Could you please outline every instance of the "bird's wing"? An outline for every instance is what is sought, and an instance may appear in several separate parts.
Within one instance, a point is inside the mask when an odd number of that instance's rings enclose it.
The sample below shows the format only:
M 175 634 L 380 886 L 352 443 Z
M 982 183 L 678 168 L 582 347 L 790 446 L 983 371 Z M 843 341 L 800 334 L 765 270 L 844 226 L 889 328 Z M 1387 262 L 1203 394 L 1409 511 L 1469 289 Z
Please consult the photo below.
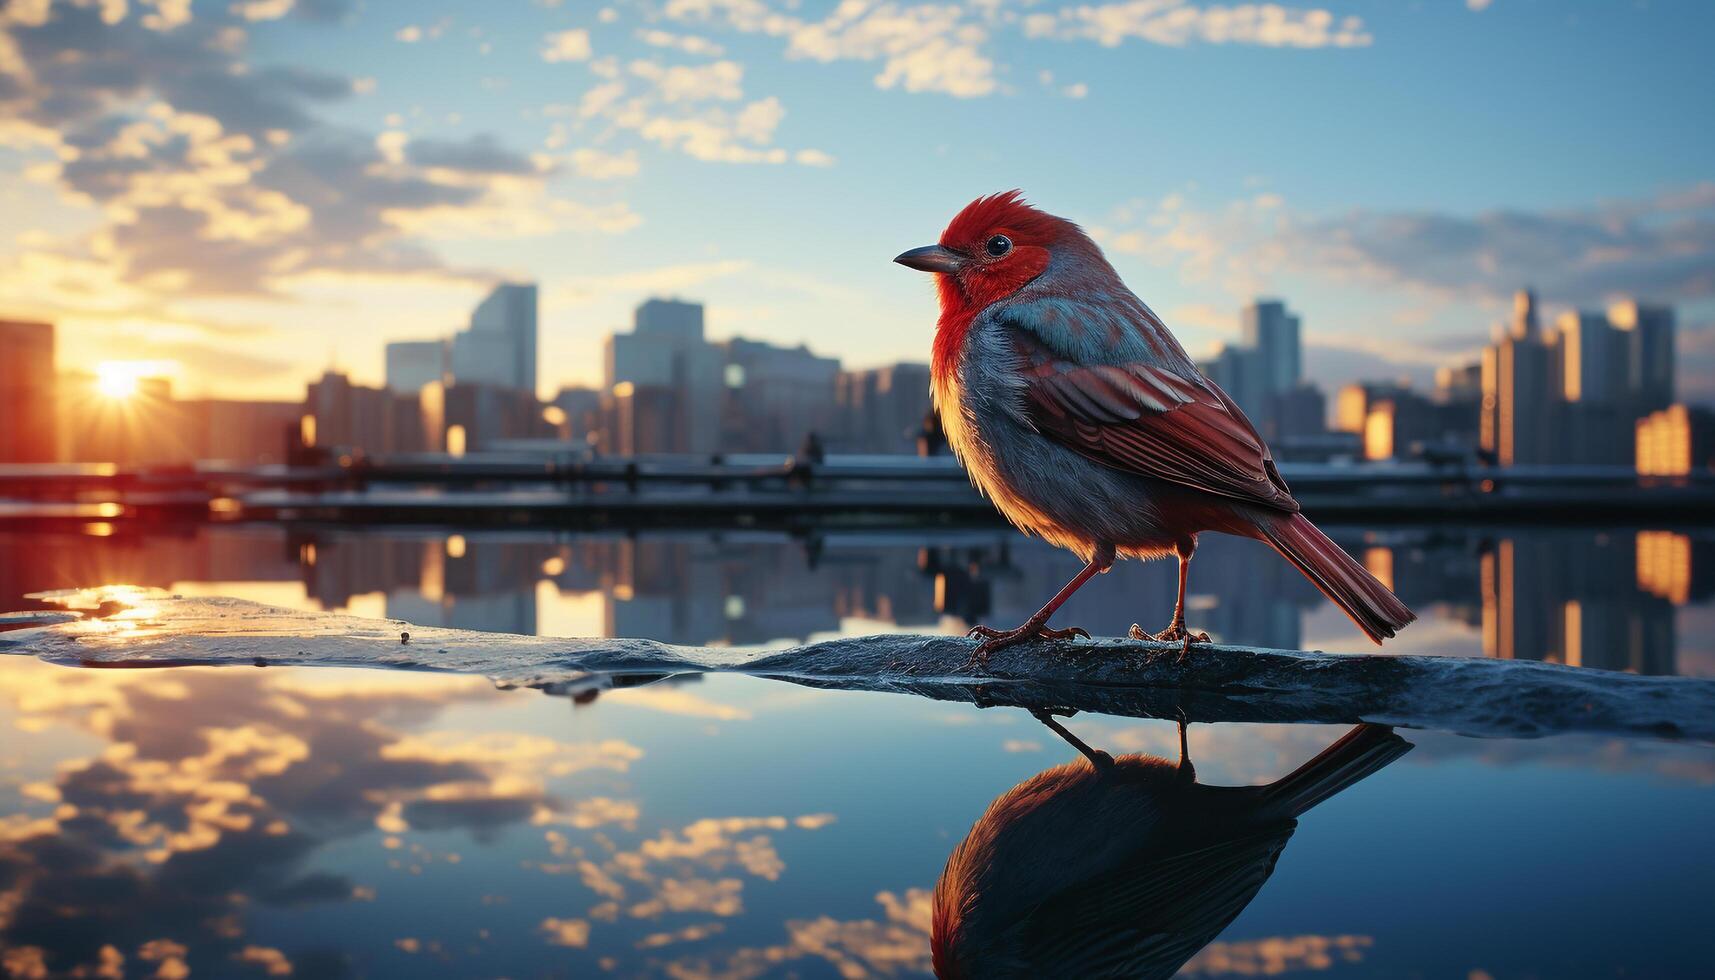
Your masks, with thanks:
M 1020 358 L 1027 416 L 1040 433 L 1089 458 L 1110 467 L 1286 512 L 1299 510 L 1266 445 L 1242 411 L 1219 387 L 1190 368 L 1191 377 L 1174 369 L 1141 362 L 1089 365 L 1073 363 L 1052 352 L 1030 329 L 1014 329 L 1010 334 Z
M 1095 879 L 1068 888 L 1047 898 L 1024 924 L 1022 946 L 1030 962 L 1039 965 L 1054 964 L 1058 975 L 1089 977 L 1168 977 L 1219 934 L 1251 901 L 1269 877 L 1296 824 L 1288 821 L 1248 834 L 1170 856 L 1146 856 L 1125 863 Z

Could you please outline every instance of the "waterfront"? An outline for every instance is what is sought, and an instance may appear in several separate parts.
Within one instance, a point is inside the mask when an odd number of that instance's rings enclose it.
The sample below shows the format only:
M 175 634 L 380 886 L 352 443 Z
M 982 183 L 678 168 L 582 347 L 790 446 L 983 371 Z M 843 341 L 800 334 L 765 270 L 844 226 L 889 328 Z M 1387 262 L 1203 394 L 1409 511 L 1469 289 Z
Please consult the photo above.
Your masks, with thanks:
M 884 977 L 923 975 L 929 968 L 930 891 L 954 847 L 992 800 L 1023 779 L 1079 756 L 1025 711 L 807 687 L 737 675 L 690 675 L 625 689 L 501 690 L 484 677 L 335 668 L 79 669 L 0 657 L 0 889 L 8 969 L 115 965 L 127 976 L 185 967 L 194 975 L 457 976 Z M 1185 969 L 1198 976 L 1675 977 L 1701 973 L 1715 953 L 1696 911 L 1715 882 L 1715 856 L 1702 831 L 1715 816 L 1715 753 L 1707 745 L 1577 734 L 1525 741 L 1405 730 L 1412 751 L 1306 814 L 1255 899 Z M 699 645 L 752 645 L 897 630 L 940 633 L 1022 617 L 1074 561 L 1003 531 L 865 533 L 804 538 L 758 533 L 581 536 L 471 530 L 367 531 L 203 526 L 147 535 L 5 534 L 5 606 L 27 606 L 23 592 L 115 582 L 476 629 L 557 635 L 631 635 Z M 1506 655 L 1652 673 L 1715 677 L 1706 531 L 1537 528 L 1383 531 L 1339 537 L 1423 614 L 1386 652 Z M 1287 567 L 1250 543 L 1210 539 L 1194 566 L 1194 622 L 1230 642 L 1359 651 L 1362 637 Z M 1192 724 L 1188 740 L 1200 782 L 1243 785 L 1277 778 L 1329 745 L 1343 726 Z M 1067 605 L 1067 619 L 1108 635 L 1167 613 L 1171 568 L 1126 563 Z M 1064 723 L 1083 740 L 1114 753 L 1176 754 L 1173 723 L 1083 713 Z

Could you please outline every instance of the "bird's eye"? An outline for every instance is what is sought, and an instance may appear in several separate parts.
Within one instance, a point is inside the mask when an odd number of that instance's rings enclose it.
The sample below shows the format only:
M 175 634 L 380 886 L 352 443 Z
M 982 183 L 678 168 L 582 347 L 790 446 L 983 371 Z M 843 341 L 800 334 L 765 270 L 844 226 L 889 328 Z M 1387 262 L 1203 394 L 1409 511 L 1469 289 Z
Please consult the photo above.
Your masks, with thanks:
M 1013 247 L 1012 241 L 1004 235 L 997 235 L 990 238 L 984 247 L 988 255 L 998 258 L 1007 254 Z

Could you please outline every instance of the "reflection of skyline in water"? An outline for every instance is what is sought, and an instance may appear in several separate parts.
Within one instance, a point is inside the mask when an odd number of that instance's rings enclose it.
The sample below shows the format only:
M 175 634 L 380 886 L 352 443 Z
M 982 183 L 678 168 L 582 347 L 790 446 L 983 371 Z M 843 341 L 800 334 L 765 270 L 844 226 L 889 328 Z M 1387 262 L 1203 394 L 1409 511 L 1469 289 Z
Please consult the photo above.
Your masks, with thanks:
M 640 636 L 689 645 L 755 645 L 890 628 L 947 632 L 978 622 L 1019 622 L 1076 570 L 1076 560 L 1008 532 L 897 532 L 796 539 L 772 534 L 563 536 L 482 532 L 291 532 L 268 528 L 200 528 L 131 537 L 0 533 L 0 597 L 13 606 L 25 592 L 120 582 L 403 619 L 418 624 L 526 634 Z M 1698 532 L 1525 528 L 1391 531 L 1342 541 L 1419 612 L 1423 621 L 1384 648 L 1389 652 L 1486 655 L 1653 673 L 1709 673 L 1715 647 L 1676 630 L 1677 611 L 1705 612 L 1715 591 L 1715 539 Z M 1193 568 L 1189 602 L 1191 623 L 1223 641 L 1278 648 L 1369 649 L 1359 633 L 1341 624 L 1309 583 L 1251 542 L 1209 536 Z M 1080 625 L 1099 635 L 1123 635 L 1132 623 L 1166 622 L 1174 589 L 1172 564 L 1125 562 L 1070 600 L 1058 621 Z

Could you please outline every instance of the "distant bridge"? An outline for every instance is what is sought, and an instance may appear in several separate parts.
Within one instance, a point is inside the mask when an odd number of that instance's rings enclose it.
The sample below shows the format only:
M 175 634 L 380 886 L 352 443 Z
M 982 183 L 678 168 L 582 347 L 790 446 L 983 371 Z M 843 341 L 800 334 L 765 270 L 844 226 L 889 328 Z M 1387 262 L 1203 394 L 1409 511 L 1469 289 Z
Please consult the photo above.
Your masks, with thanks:
M 215 463 L 168 467 L 119 467 L 104 465 L 0 465 L 0 524 L 146 520 L 586 526 L 985 523 L 1000 519 L 950 456 L 830 456 L 820 462 L 778 455 L 594 457 L 579 453 L 532 450 L 451 456 L 436 454 L 342 457 L 318 465 L 233 467 Z M 1715 473 L 1676 478 L 1642 477 L 1625 467 L 1489 467 L 1474 462 L 1283 463 L 1280 470 L 1307 512 L 1326 522 L 1464 522 L 1575 521 L 1614 523 L 1703 522 L 1715 519 Z

